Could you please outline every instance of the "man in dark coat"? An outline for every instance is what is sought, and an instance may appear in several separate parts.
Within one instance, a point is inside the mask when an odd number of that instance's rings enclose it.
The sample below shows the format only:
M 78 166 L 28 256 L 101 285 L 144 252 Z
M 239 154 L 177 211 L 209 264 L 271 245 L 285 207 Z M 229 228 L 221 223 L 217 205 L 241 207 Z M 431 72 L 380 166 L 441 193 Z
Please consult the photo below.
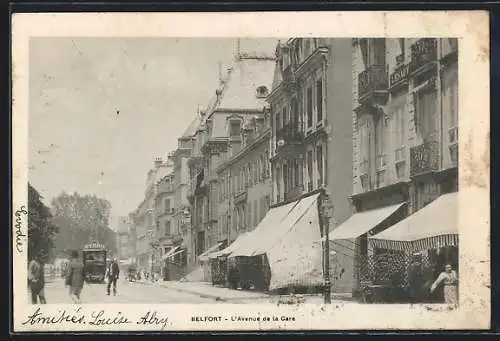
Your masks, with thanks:
M 120 271 L 116 258 L 113 258 L 113 259 L 108 266 L 107 273 L 107 280 L 108 278 L 107 285 L 107 295 L 111 295 L 110 294 L 111 285 L 113 285 L 113 294 L 116 295 L 116 287 L 117 281 L 119 277 L 119 273 Z

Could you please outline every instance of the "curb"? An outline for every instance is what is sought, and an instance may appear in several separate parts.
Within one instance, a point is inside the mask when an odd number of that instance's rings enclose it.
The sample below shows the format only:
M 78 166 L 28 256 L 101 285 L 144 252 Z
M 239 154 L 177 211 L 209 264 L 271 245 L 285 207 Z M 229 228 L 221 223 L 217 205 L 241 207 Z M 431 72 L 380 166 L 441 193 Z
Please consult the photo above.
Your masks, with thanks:
M 186 293 L 199 296 L 199 297 L 204 298 L 211 299 L 224 302 L 231 301 L 237 302 L 246 300 L 247 299 L 265 299 L 271 297 L 269 296 L 263 296 L 247 298 L 224 298 L 216 295 L 204 294 L 195 291 L 189 290 L 181 289 L 163 284 L 158 284 L 159 286 L 173 290 L 179 292 Z M 148 285 L 152 285 L 157 283 L 139 282 L 134 282 L 139 284 Z
M 224 298 L 216 295 L 204 294 L 191 290 L 181 289 L 163 284 L 158 284 L 159 286 L 173 290 L 179 292 L 186 293 L 199 296 L 199 297 L 208 299 L 212 299 L 216 301 L 229 302 L 227 301 L 238 302 L 243 302 L 250 299 L 262 299 L 275 298 L 279 296 L 268 295 L 264 295 L 256 297 L 246 298 Z M 357 300 L 353 297 L 341 295 L 336 295 L 334 294 L 330 297 L 334 300 L 345 301 L 349 302 Z M 153 285 L 158 283 L 144 282 L 134 282 L 139 284 L 148 285 Z M 311 295 L 302 295 L 306 297 Z

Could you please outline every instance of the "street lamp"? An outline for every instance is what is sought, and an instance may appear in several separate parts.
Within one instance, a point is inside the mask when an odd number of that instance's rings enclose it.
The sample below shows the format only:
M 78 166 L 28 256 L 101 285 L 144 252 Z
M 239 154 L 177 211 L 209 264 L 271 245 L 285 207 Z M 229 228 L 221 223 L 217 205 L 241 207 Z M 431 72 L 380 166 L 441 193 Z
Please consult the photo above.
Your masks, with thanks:
M 323 250 L 324 264 L 324 300 L 325 304 L 331 304 L 331 294 L 330 271 L 330 266 L 329 262 L 330 258 L 329 241 L 329 224 L 330 220 L 333 215 L 333 206 L 326 188 L 323 186 L 321 190 L 320 212 L 322 219 L 322 228 L 324 235 L 324 246 Z

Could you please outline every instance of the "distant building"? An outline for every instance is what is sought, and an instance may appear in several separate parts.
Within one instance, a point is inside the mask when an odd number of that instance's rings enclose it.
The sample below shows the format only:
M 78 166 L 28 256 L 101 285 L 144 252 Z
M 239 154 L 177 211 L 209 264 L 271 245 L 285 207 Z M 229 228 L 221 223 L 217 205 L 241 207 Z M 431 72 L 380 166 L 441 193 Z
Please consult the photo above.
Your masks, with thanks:
M 185 259 L 187 270 L 190 270 L 194 262 L 194 256 L 195 256 L 193 240 L 193 235 L 191 227 L 191 219 L 190 206 L 188 198 L 189 184 L 189 170 L 188 161 L 191 155 L 191 151 L 193 144 L 193 137 L 199 124 L 199 116 L 196 116 L 194 120 L 182 135 L 178 139 L 178 146 L 176 150 L 172 152 L 171 156 L 174 166 L 174 218 L 175 228 L 180 234 L 182 238 L 182 249 L 184 253 L 181 258 Z
M 172 171 L 172 167 L 164 162 L 162 158 L 157 158 L 154 163 L 154 168 L 149 171 L 146 182 L 145 197 L 136 210 L 131 214 L 136 234 L 136 259 L 139 270 L 151 272 L 159 269 L 154 269 L 154 265 L 157 264 L 157 251 L 159 247 L 156 219 L 156 208 L 158 189 L 157 184 L 168 174 Z
M 121 259 L 127 259 L 133 256 L 133 251 L 131 248 L 133 240 L 131 236 L 131 223 L 127 217 L 117 217 L 116 229 L 117 243 L 116 242 L 117 248 L 117 256 Z

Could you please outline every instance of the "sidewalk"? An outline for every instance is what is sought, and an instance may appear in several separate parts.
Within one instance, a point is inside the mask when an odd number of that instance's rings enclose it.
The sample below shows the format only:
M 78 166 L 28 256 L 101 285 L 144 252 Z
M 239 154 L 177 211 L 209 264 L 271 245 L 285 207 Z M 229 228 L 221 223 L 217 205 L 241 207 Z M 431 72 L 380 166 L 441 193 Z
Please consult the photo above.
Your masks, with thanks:
M 168 281 L 162 281 L 154 282 L 141 280 L 136 282 L 141 284 L 158 285 L 176 291 L 197 295 L 203 298 L 210 298 L 219 301 L 244 301 L 258 299 L 269 299 L 270 295 L 263 293 L 238 290 L 214 286 L 208 282 L 190 282 Z
M 229 301 L 233 302 L 242 301 L 260 300 L 277 301 L 286 301 L 287 295 L 282 296 L 266 294 L 266 293 L 237 290 L 221 287 L 214 286 L 208 282 L 193 282 L 165 281 L 154 282 L 142 280 L 136 282 L 147 285 L 158 285 L 175 291 L 193 294 L 205 298 L 210 298 L 219 301 Z M 323 297 L 320 293 L 313 295 L 296 295 L 297 298 L 305 303 L 321 304 L 323 301 Z M 340 301 L 349 302 L 354 301 L 350 294 L 342 294 L 332 294 L 332 301 Z

